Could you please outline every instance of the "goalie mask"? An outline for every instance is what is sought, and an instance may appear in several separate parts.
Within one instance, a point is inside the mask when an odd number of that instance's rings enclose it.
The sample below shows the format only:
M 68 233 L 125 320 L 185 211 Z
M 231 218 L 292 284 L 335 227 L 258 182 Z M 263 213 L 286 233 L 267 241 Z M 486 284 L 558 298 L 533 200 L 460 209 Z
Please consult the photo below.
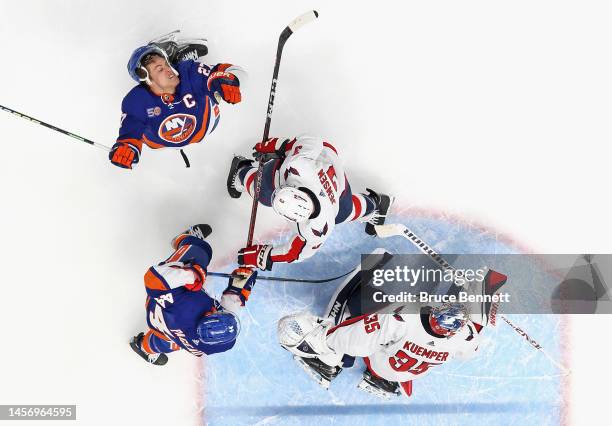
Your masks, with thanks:
M 240 330 L 240 324 L 237 316 L 230 312 L 227 311 L 223 312 L 217 312 L 204 316 L 197 325 L 197 334 L 201 340 L 201 343 L 212 346 L 217 345 L 224 345 L 232 343 L 236 340 Z
M 279 188 L 274 191 L 271 198 L 273 210 L 278 214 L 291 221 L 299 223 L 309 220 L 315 211 L 315 205 L 313 199 L 310 194 L 301 189 L 290 187 L 282 187 L 284 188 Z
M 130 75 L 136 82 L 145 82 L 150 85 L 151 83 L 148 72 L 146 68 L 147 61 L 151 55 L 157 55 L 165 59 L 172 71 L 177 76 L 179 75 L 175 68 L 171 64 L 166 52 L 155 44 L 147 44 L 149 45 L 139 47 L 133 52 L 128 62 L 127 68 Z
M 468 321 L 468 314 L 465 306 L 458 304 L 445 304 L 441 306 L 433 308 L 432 309 L 429 315 L 429 324 L 433 332 L 439 335 L 450 337 L 460 330 Z

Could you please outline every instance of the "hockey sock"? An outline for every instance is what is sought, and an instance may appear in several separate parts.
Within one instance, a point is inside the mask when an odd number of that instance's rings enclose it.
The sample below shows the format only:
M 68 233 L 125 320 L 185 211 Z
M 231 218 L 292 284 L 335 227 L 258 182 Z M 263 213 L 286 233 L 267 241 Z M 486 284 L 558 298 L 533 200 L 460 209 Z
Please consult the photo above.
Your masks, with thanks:
M 257 168 L 248 166 L 247 167 L 243 167 L 239 170 L 238 175 L 239 180 L 242 185 L 251 196 L 253 195 L 254 187 L 254 183 L 257 172 Z
M 352 195 L 353 209 L 352 213 L 350 217 L 350 221 L 357 220 L 372 213 L 376 206 L 374 200 L 370 197 L 364 194 L 355 194 L 357 195 Z
M 194 262 L 204 267 L 208 265 L 212 256 L 212 249 L 209 244 L 205 241 L 193 236 L 187 236 L 179 241 L 177 250 L 167 259 L 163 263 L 176 262 L 190 263 Z
M 145 335 L 142 342 L 142 348 L 145 352 L 149 354 L 160 353 L 168 353 L 173 352 L 181 348 L 171 341 L 165 340 L 154 334 L 152 330 L 149 330 Z

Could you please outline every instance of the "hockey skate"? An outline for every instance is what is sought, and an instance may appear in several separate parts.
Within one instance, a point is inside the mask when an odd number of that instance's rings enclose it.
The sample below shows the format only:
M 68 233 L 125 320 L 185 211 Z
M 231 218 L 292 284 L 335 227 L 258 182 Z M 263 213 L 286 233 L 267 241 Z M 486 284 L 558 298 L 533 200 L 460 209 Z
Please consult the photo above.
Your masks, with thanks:
M 356 387 L 382 399 L 388 400 L 401 394 L 399 383 L 386 380 L 380 377 L 374 376 L 370 371 L 365 369 L 361 382 Z
M 178 63 L 187 60 L 197 61 L 208 54 L 207 39 L 179 39 L 177 42 L 177 48 L 173 55 L 169 57 L 172 63 Z
M 171 242 L 171 246 L 176 249 L 178 244 L 178 240 L 182 237 L 186 235 L 193 236 L 200 239 L 204 240 L 212 233 L 212 229 L 210 225 L 206 224 L 198 224 L 190 227 L 189 228 L 173 238 Z
M 176 64 L 185 60 L 192 60 L 197 61 L 208 53 L 207 39 L 202 38 L 184 39 L 177 39 L 181 30 L 176 30 L 172 32 L 158 37 L 150 41 L 149 44 L 154 44 L 164 50 L 172 64 Z
M 374 212 L 363 218 L 366 222 L 365 231 L 368 235 L 376 236 L 375 225 L 382 225 L 385 223 L 386 217 L 391 206 L 394 201 L 394 197 L 384 194 L 380 194 L 368 188 L 366 188 L 370 197 L 375 201 L 376 205 Z
M 333 367 L 324 363 L 317 358 L 306 358 L 295 355 L 292 357 L 304 371 L 316 381 L 321 386 L 325 389 L 329 389 L 330 383 L 342 370 L 342 368 L 337 366 Z
M 149 354 L 140 348 L 142 348 L 141 344 L 145 334 L 141 332 L 136 336 L 133 337 L 130 343 L 130 346 L 134 352 L 135 352 L 146 361 L 154 365 L 162 366 L 166 364 L 168 360 L 167 355 L 163 353 Z
M 230 197 L 235 198 L 239 198 L 244 190 L 242 186 L 238 181 L 238 174 L 239 170 L 243 167 L 252 165 L 253 161 L 241 156 L 234 156 L 230 168 L 228 175 L 227 182 L 227 190 Z

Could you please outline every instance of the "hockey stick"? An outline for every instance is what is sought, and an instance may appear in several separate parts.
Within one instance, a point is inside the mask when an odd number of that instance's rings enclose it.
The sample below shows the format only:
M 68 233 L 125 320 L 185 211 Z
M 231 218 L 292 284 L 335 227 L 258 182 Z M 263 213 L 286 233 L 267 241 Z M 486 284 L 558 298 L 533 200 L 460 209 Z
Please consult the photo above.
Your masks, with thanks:
M 402 224 L 389 224 L 385 225 L 375 225 L 375 229 L 378 237 L 382 238 L 386 238 L 394 236 L 401 236 L 405 238 L 415 245 L 421 252 L 427 255 L 439 265 L 446 270 L 451 270 L 456 276 L 461 276 L 460 271 L 456 271 L 445 259 L 406 226 Z M 525 338 L 528 343 L 537 350 L 544 354 L 549 361 L 556 367 L 566 374 L 570 374 L 570 370 L 566 368 L 553 359 L 542 347 L 523 330 L 514 324 L 504 316 L 500 316 L 516 333 Z
M 344 277 L 348 275 L 354 271 L 353 269 L 343 274 L 332 278 L 314 280 L 293 278 L 282 277 L 262 276 L 257 277 L 258 280 L 277 281 L 284 282 L 307 283 L 324 283 L 334 281 Z M 218 277 L 230 278 L 234 278 L 235 276 L 229 273 L 212 272 L 208 272 L 207 275 Z
M 528 343 L 537 350 L 544 354 L 549 361 L 566 375 L 570 375 L 571 371 L 553 359 L 543 348 L 543 347 L 527 334 L 524 330 L 512 323 L 509 319 L 502 315 L 499 316 L 516 332 L 520 335 L 525 338 Z
M 78 140 L 89 144 L 101 149 L 108 151 L 112 150 L 110 147 L 98 143 L 83 137 L 72 133 L 60 128 L 42 121 L 36 119 L 7 107 L 0 105 L 0 109 L 8 112 L 35 123 L 56 131 L 73 138 Z
M 270 127 L 276 88 L 279 71 L 282 52 L 285 44 L 291 35 L 305 24 L 315 20 L 318 16 L 318 12 L 312 10 L 301 15 L 292 21 L 282 32 L 279 38 L 274 69 L 272 79 L 266 119 L 262 141 L 266 141 L 269 137 Z M 255 184 L 249 229 L 246 246 L 252 246 L 255 223 L 261 187 L 261 183 L 263 171 L 264 160 L 262 156 L 259 161 Z

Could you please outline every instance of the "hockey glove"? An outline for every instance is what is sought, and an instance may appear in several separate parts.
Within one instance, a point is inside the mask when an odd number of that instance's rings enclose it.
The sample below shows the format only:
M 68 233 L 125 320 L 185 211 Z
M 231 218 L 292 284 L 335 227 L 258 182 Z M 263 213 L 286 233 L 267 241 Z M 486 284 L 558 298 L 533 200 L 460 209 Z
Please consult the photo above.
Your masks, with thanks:
M 289 140 L 290 139 L 285 139 L 281 141 L 277 138 L 269 138 L 271 139 L 257 143 L 253 148 L 254 150 L 253 157 L 259 161 L 263 158 L 264 161 L 274 158 L 284 158 L 286 153 L 285 152 L 285 147 Z
M 262 270 L 271 270 L 273 263 L 271 259 L 271 252 L 273 248 L 271 245 L 253 245 L 239 250 L 238 255 L 238 264 L 248 268 L 258 268 Z
M 207 81 L 207 86 L 210 92 L 215 93 L 219 93 L 223 99 L 228 103 L 233 104 L 239 103 L 241 100 L 240 84 L 238 78 L 233 74 L 226 71 L 231 65 L 229 64 L 219 64 L 213 67 Z
M 138 163 L 139 161 L 140 152 L 137 147 L 128 143 L 124 142 L 116 142 L 113 146 L 109 154 L 109 159 L 111 163 L 119 167 L 123 168 L 132 169 L 133 165 Z
M 242 306 L 244 306 L 250 295 L 251 291 L 255 284 L 257 275 L 257 271 L 254 271 L 248 268 L 237 268 L 231 274 L 235 277 L 230 278 L 228 286 L 222 295 L 235 295 L 239 297 Z

